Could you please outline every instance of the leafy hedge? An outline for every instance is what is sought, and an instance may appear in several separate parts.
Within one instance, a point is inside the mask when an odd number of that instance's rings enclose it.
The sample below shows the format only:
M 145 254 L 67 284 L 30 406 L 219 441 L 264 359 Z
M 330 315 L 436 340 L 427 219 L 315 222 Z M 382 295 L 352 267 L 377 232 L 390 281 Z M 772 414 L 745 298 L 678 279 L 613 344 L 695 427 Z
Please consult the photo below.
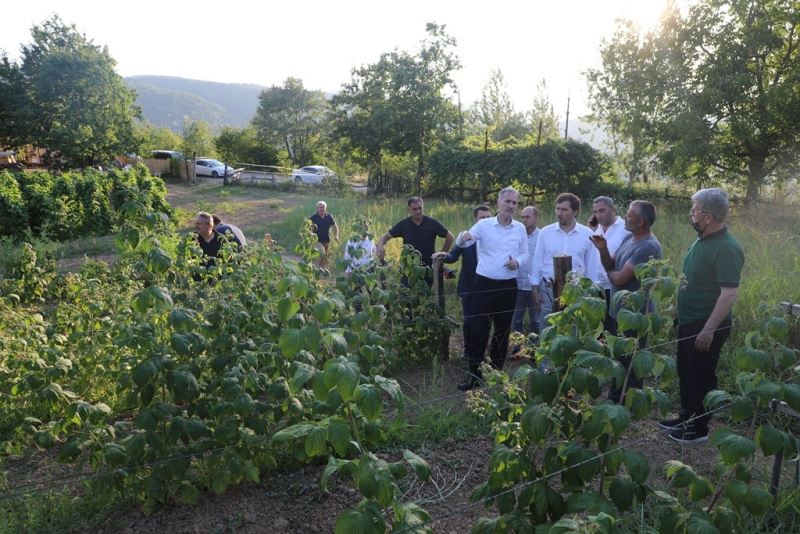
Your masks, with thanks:
M 600 183 L 611 176 L 611 167 L 608 158 L 588 144 L 572 140 L 549 140 L 539 146 L 496 147 L 488 149 L 463 145 L 445 145 L 431 155 L 429 193 L 436 195 L 459 196 L 469 200 L 485 198 L 486 191 L 496 190 L 514 181 L 535 188 L 537 193 L 552 194 L 568 191 L 584 196 L 591 196 Z
M 95 235 L 106 235 L 116 231 L 128 217 L 120 207 L 130 200 L 136 200 L 149 210 L 171 213 L 171 209 L 166 201 L 166 189 L 162 180 L 149 174 L 145 167 L 140 166 L 128 171 L 116 170 L 105 172 L 90 169 L 60 173 L 41 171 L 26 173 L 0 171 L 0 209 L 4 215 L 0 223 L 0 235 L 20 239 L 28 235 L 45 237 L 58 240 Z

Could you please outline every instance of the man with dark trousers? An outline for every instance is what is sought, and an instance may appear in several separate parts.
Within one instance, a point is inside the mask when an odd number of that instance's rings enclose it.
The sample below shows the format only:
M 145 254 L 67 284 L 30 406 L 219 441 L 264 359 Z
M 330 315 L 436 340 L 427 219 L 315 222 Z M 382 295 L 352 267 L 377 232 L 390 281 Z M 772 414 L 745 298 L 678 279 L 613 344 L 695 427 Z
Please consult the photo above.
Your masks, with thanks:
M 501 369 L 507 354 L 509 334 L 515 306 L 517 291 L 517 270 L 528 260 L 527 235 L 523 224 L 513 219 L 518 205 L 519 195 L 515 188 L 507 187 L 500 191 L 497 202 L 497 216 L 477 221 L 469 231 L 462 232 L 456 240 L 458 246 L 469 245 L 472 240 L 476 241 L 478 262 L 472 292 L 471 307 L 473 311 L 468 342 L 469 377 L 458 386 L 462 390 L 470 390 L 483 383 L 480 368 L 491 335 L 491 364 L 497 369 Z
M 662 247 L 651 229 L 656 220 L 656 208 L 651 202 L 636 199 L 631 204 L 624 218 L 625 230 L 628 232 L 615 252 L 611 252 L 606 236 L 597 233 L 590 238 L 599 252 L 606 277 L 611 286 L 611 295 L 623 290 L 638 291 L 642 285 L 635 275 L 636 266 L 646 263 L 652 259 L 662 259 Z M 624 402 L 622 385 L 612 380 L 608 399 L 615 403 Z M 627 387 L 641 389 L 643 381 L 632 372 L 627 379 Z M 616 336 L 617 332 L 616 318 L 619 309 L 610 305 L 609 312 L 612 319 L 610 333 Z M 651 299 L 647 299 L 640 310 L 635 310 L 641 313 L 653 312 L 654 308 Z M 627 369 L 630 365 L 632 359 L 630 355 L 619 356 L 619 360 Z M 641 337 L 638 348 L 643 349 L 647 340 Z M 626 336 L 633 337 L 635 332 L 623 332 Z
M 430 268 L 432 264 L 432 255 L 434 254 L 436 237 L 444 237 L 443 252 L 447 252 L 452 244 L 455 237 L 437 220 L 423 214 L 423 200 L 419 197 L 411 197 L 408 201 L 408 208 L 410 216 L 398 222 L 378 240 L 375 251 L 378 258 L 383 261 L 385 254 L 385 246 L 388 241 L 394 238 L 401 237 L 404 244 L 410 245 L 421 254 L 420 262 Z
M 743 250 L 724 224 L 728 211 L 728 196 L 721 188 L 708 188 L 693 194 L 690 218 L 699 237 L 691 244 L 683 261 L 683 271 L 686 281 L 680 288 L 678 294 L 678 332 L 677 369 L 679 378 L 681 409 L 676 419 L 659 421 L 661 427 L 670 431 L 669 438 L 680 443 L 694 443 L 707 441 L 709 419 L 703 401 L 708 392 L 717 388 L 716 369 L 722 346 L 730 335 L 732 324 L 731 310 L 737 298 L 744 258 Z
M 467 359 L 470 325 L 472 316 L 471 297 L 471 289 L 474 282 L 478 259 L 476 245 L 473 243 L 468 246 L 461 247 L 455 246 L 448 252 L 438 252 L 433 254 L 432 259 L 443 258 L 444 263 L 450 264 L 456 262 L 460 256 L 462 260 L 457 286 L 457 291 L 462 304 L 464 350 L 462 354 L 463 359 Z M 485 205 L 478 205 L 473 211 L 475 222 L 491 217 L 491 209 Z

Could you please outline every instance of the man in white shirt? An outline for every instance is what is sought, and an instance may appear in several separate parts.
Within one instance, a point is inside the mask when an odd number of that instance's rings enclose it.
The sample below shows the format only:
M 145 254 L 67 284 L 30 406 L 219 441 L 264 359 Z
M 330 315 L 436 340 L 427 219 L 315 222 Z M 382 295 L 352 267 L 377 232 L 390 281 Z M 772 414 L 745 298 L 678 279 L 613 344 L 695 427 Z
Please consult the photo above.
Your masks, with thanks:
M 539 333 L 539 309 L 533 305 L 530 277 L 530 270 L 531 260 L 535 252 L 536 244 L 540 231 L 537 227 L 539 211 L 535 206 L 526 206 L 521 213 L 521 221 L 525 228 L 527 235 L 528 260 L 517 272 L 517 295 L 514 316 L 512 322 L 512 332 L 524 332 L 524 322 L 526 313 L 530 316 L 530 325 L 529 332 Z
M 590 240 L 592 232 L 589 228 L 577 222 L 577 217 L 580 211 L 580 199 L 572 193 L 562 193 L 557 197 L 555 210 L 556 222 L 541 229 L 532 261 L 530 278 L 534 305 L 541 306 L 540 329 L 547 325 L 546 318 L 553 310 L 553 279 L 554 275 L 553 256 L 568 255 L 572 257 L 572 270 L 585 276 L 591 276 L 598 271 L 599 254 Z
M 519 194 L 514 188 L 507 187 L 499 192 L 497 204 L 498 212 L 496 216 L 478 221 L 469 231 L 462 232 L 455 241 L 457 246 L 470 246 L 474 240 L 477 245 L 478 262 L 475 279 L 471 290 L 473 294 L 471 308 L 474 312 L 469 333 L 468 354 L 470 377 L 458 386 L 460 390 L 468 390 L 480 385 L 482 380 L 480 368 L 492 330 L 490 356 L 493 367 L 501 369 L 507 354 L 508 340 L 517 292 L 517 272 L 528 260 L 527 238 L 525 227 L 513 218 L 518 204 Z
M 588 222 L 589 227 L 593 230 L 593 235 L 604 237 L 607 249 L 611 257 L 615 256 L 622 242 L 630 233 L 625 227 L 625 220 L 617 214 L 614 201 L 609 196 L 600 196 L 594 199 L 592 215 Z M 616 322 L 610 312 L 611 284 L 602 263 L 599 262 L 597 273 L 591 277 L 604 289 L 607 308 L 606 317 L 604 321 L 604 329 L 612 333 L 616 332 Z

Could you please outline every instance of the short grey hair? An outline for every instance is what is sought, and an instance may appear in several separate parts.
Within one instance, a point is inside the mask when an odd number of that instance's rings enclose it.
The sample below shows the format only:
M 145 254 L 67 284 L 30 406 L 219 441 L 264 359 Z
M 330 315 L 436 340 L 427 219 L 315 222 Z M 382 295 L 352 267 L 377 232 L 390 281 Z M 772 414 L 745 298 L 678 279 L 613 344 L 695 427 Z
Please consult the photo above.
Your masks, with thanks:
M 607 196 L 598 196 L 593 200 L 593 204 L 599 203 L 603 203 L 610 209 L 616 211 L 616 207 L 613 199 Z
M 498 200 L 502 199 L 507 193 L 514 193 L 519 199 L 519 193 L 514 187 L 508 186 L 502 189 L 501 189 L 498 195 Z
M 691 200 L 700 204 L 703 210 L 713 215 L 718 222 L 724 222 L 729 209 L 728 195 L 722 188 L 707 188 L 699 191 L 692 195 Z
M 327 208 L 327 204 L 325 201 L 321 200 L 316 203 L 317 208 L 318 207 L 321 206 Z
M 208 224 L 214 227 L 213 222 L 213 217 L 210 213 L 202 211 L 201 211 L 197 213 L 196 218 L 204 221 Z

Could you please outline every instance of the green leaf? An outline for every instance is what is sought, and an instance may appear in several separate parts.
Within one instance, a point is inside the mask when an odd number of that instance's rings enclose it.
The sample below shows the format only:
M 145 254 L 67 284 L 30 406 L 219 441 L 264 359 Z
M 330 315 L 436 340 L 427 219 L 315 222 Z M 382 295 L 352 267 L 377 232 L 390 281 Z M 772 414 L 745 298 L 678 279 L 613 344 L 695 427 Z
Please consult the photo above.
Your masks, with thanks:
M 329 323 L 333 315 L 334 310 L 334 306 L 333 302 L 328 299 L 323 297 L 314 305 L 313 310 L 313 315 L 319 322 L 324 324 Z
M 281 333 L 278 342 L 279 347 L 284 356 L 288 357 L 292 357 L 302 350 L 305 344 L 301 330 L 296 329 L 286 328 Z
M 747 496 L 744 502 L 745 506 L 750 513 L 757 516 L 762 515 L 768 511 L 773 502 L 773 498 L 770 493 L 758 487 L 750 486 L 748 489 Z
M 314 428 L 310 430 L 306 436 L 304 444 L 306 454 L 311 458 L 328 454 L 327 441 L 327 429 L 316 426 L 315 425 Z
M 575 364 L 585 368 L 590 369 L 592 375 L 604 382 L 609 380 L 612 376 L 614 371 L 613 361 L 609 358 L 601 354 L 584 350 L 580 350 L 575 353 Z
M 767 335 L 777 341 L 784 341 L 788 336 L 790 329 L 788 322 L 784 319 L 780 317 L 772 317 L 766 322 L 765 329 Z
M 278 443 L 294 441 L 306 436 L 318 426 L 307 423 L 299 423 L 276 432 L 269 441 L 272 443 Z
M 627 429 L 630 424 L 630 414 L 625 407 L 615 404 L 605 404 L 594 407 L 594 409 L 604 411 L 606 416 L 610 423 L 615 435 L 618 436 Z
M 755 436 L 755 442 L 762 450 L 765 456 L 769 456 L 774 454 L 783 449 L 785 442 L 784 434 L 771 426 L 764 425 L 759 427 L 756 431 Z
M 374 375 L 373 379 L 378 386 L 391 397 L 396 404 L 398 408 L 402 408 L 405 399 L 400 386 L 396 379 L 388 378 L 378 375 Z
M 705 479 L 699 477 L 689 485 L 689 494 L 692 501 L 699 501 L 709 496 L 713 493 L 713 486 Z
M 428 481 L 431 476 L 431 471 L 429 465 L 421 458 L 406 448 L 403 452 L 403 456 L 406 462 L 410 464 L 416 475 L 421 481 Z
M 605 299 L 594 297 L 584 297 L 580 299 L 578 306 L 581 312 L 585 314 L 590 321 L 599 323 L 605 318 L 607 305 L 606 304 Z
M 548 426 L 548 422 L 546 414 L 546 405 L 534 405 L 529 407 L 522 413 L 521 420 L 522 428 L 532 443 L 536 444 L 541 443 L 547 434 Z
M 652 353 L 646 350 L 638 350 L 634 355 L 632 361 L 633 370 L 636 376 L 641 379 L 647 378 L 649 376 L 655 365 L 655 358 Z
M 691 512 L 686 522 L 686 531 L 692 534 L 719 534 L 717 529 L 707 514 L 695 511 L 696 512 Z
M 747 496 L 749 487 L 748 484 L 740 480 L 732 479 L 725 484 L 724 493 L 727 498 L 737 506 L 744 506 Z
M 200 496 L 200 491 L 192 484 L 186 480 L 182 480 L 177 491 L 177 496 L 181 502 L 191 505 L 196 505 Z
M 571 336 L 566 336 L 558 335 L 551 341 L 550 346 L 549 355 L 552 362 L 557 365 L 565 363 L 567 359 L 573 356 L 575 352 L 581 349 L 581 342 L 577 337 Z
M 286 322 L 296 314 L 300 309 L 300 303 L 287 297 L 283 297 L 278 303 L 277 312 L 278 310 L 278 316 L 281 321 Z
M 296 392 L 303 388 L 303 386 L 315 376 L 316 372 L 316 368 L 304 363 L 297 362 L 297 367 L 290 383 L 291 391 Z
M 679 461 L 675 460 L 666 461 L 664 469 L 666 477 L 672 480 L 672 485 L 677 488 L 687 487 L 698 478 L 693 469 Z
M 642 454 L 635 452 L 625 450 L 623 453 L 623 461 L 629 475 L 635 482 L 644 483 L 646 480 L 650 470 L 648 458 Z
M 336 453 L 340 456 L 346 456 L 350 446 L 351 436 L 349 428 L 346 421 L 339 417 L 333 417 L 328 424 L 328 440 L 333 447 Z
M 382 534 L 385 530 L 385 524 L 377 521 L 369 514 L 360 512 L 356 510 L 347 510 L 339 515 L 336 521 L 334 534 Z
M 136 366 L 132 373 L 132 377 L 135 384 L 141 388 L 146 384 L 153 380 L 158 374 L 158 369 L 154 362 L 150 359 L 149 359 Z
M 611 483 L 609 489 L 609 496 L 611 500 L 619 510 L 620 512 L 624 512 L 630 509 L 633 504 L 637 489 L 636 483 L 628 477 L 620 475 L 614 478 Z
M 357 386 L 360 378 L 360 373 L 358 365 L 354 362 L 352 362 L 343 357 L 338 357 L 340 358 L 328 360 L 325 365 L 325 369 L 324 374 L 325 378 L 325 382 L 328 387 L 335 387 L 340 395 L 343 401 L 347 402 L 353 398 Z
M 355 397 L 358 408 L 367 419 L 371 420 L 375 420 L 379 418 L 382 412 L 382 401 L 380 391 L 374 386 L 370 384 L 361 384 L 357 387 Z
M 797 411 L 800 411 L 800 385 L 796 384 L 784 384 L 781 397 L 791 408 Z
M 626 309 L 620 309 L 617 314 L 618 331 L 621 332 L 632 331 L 636 332 L 639 336 L 643 335 L 646 331 L 648 326 L 648 320 L 643 314 Z
M 734 422 L 740 422 L 749 419 L 753 414 L 755 407 L 753 401 L 748 397 L 743 396 L 739 397 L 736 397 L 731 404 L 730 411 L 731 416 Z M 707 395 L 706 399 L 708 399 Z
M 743 371 L 768 371 L 773 368 L 773 360 L 769 353 L 763 350 L 755 349 L 746 347 L 739 350 L 736 354 L 734 361 L 737 369 Z
M 723 404 L 731 401 L 732 397 L 729 393 L 723 390 L 712 390 L 707 393 L 704 399 L 704 405 L 707 409 L 711 410 Z
M 734 464 L 740 460 L 752 456 L 755 451 L 755 445 L 753 441 L 745 437 L 734 433 L 727 429 L 717 430 L 712 438 L 712 442 L 719 450 L 723 461 L 729 465 Z

